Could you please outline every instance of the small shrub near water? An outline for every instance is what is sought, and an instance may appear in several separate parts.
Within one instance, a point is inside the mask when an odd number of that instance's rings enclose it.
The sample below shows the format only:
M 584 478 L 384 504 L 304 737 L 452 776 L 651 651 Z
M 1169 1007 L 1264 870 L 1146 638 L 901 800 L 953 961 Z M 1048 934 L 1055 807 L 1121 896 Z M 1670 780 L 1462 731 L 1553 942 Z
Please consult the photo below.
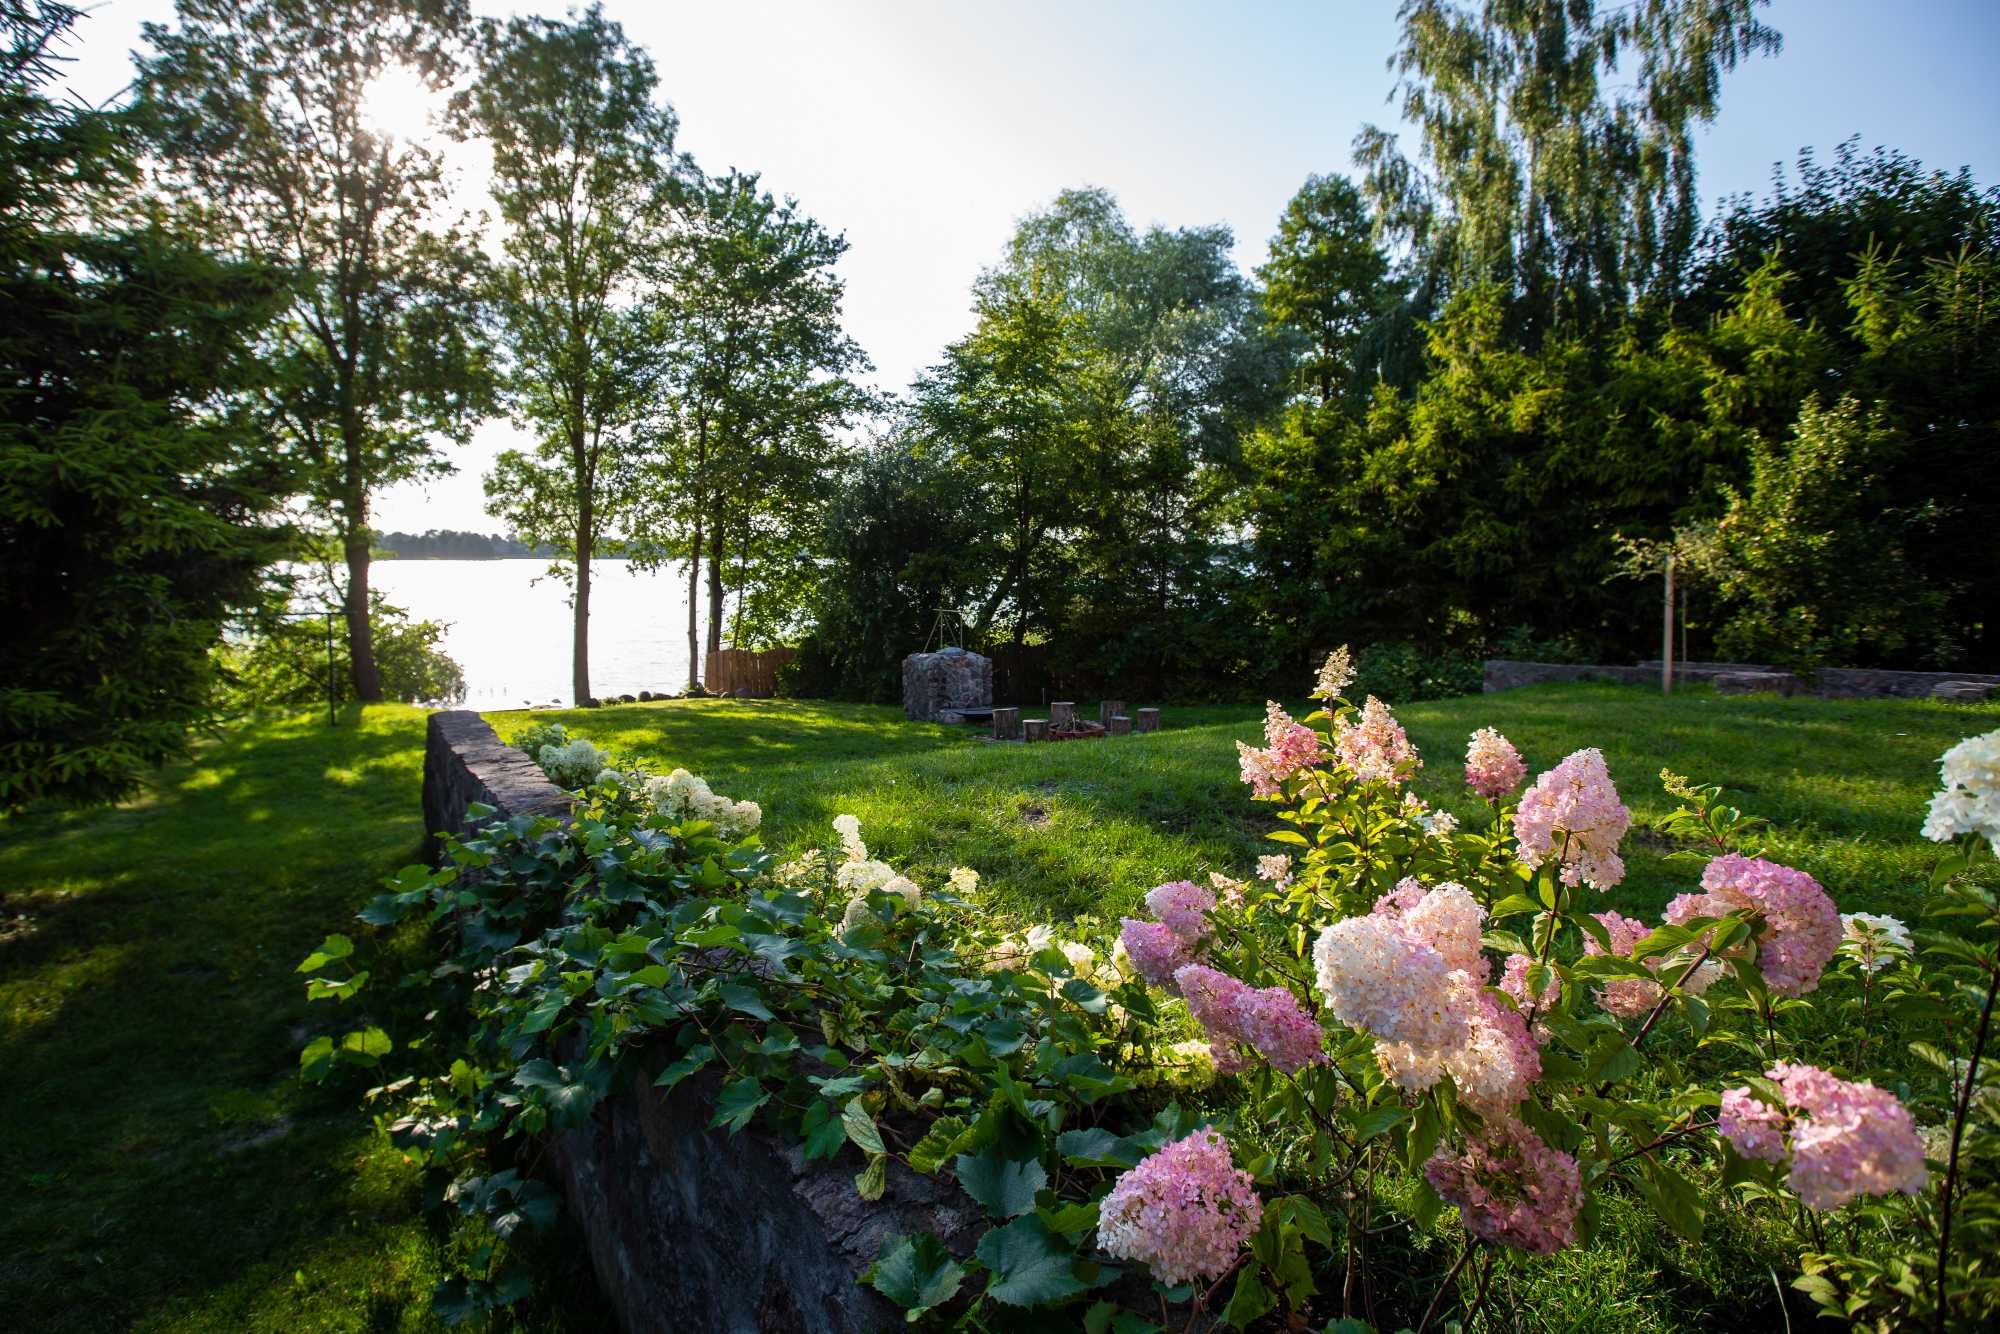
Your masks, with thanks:
M 657 1049 L 672 1059 L 655 1083 L 711 1082 L 714 1127 L 734 1133 L 754 1123 L 799 1141 L 810 1159 L 851 1154 L 863 1198 L 884 1192 L 888 1158 L 955 1181 L 988 1217 L 971 1256 L 956 1257 L 934 1236 L 891 1237 L 866 1281 L 915 1318 L 1004 1323 L 1010 1308 L 1045 1308 L 1085 1328 L 1153 1329 L 1206 1313 L 1235 1328 L 1436 1326 L 1548 1290 L 1538 1276 L 1633 1208 L 1693 1247 L 1712 1233 L 1782 1240 L 1802 1290 L 1827 1309 L 1878 1324 L 1975 1325 L 2000 1313 L 1992 1267 L 2000 1205 L 1988 1023 L 2000 982 L 2000 901 L 1974 866 L 2000 837 L 2000 732 L 1954 747 L 1924 833 L 1947 845 L 1932 880 L 1935 912 L 1973 924 L 1969 935 L 1914 931 L 1893 919 L 1841 914 L 1812 877 L 1762 857 L 1764 828 L 1707 787 L 1664 775 L 1681 807 L 1658 826 L 1700 876 L 1657 924 L 1590 910 L 1619 879 L 1630 816 L 1595 751 L 1578 751 L 1519 794 L 1527 770 L 1504 737 L 1482 730 L 1466 753 L 1465 776 L 1492 814 L 1464 827 L 1404 790 L 1419 759 L 1388 706 L 1343 698 L 1352 670 L 1336 660 L 1321 681 L 1325 709 L 1300 722 L 1271 706 L 1263 748 L 1241 748 L 1241 774 L 1281 824 L 1255 876 L 1159 885 L 1142 919 L 1005 930 L 982 911 L 972 870 L 926 887 L 872 856 L 851 816 L 833 822 L 838 844 L 774 867 L 752 836 L 669 812 L 615 772 L 583 790 L 574 821 L 509 822 L 453 845 L 445 870 L 409 869 L 361 915 L 377 926 L 422 919 L 450 964 L 411 982 L 453 990 L 409 1077 L 377 1091 L 406 1103 L 397 1140 L 446 1176 L 464 1219 L 504 1240 L 554 1218 L 554 1195 L 491 1156 L 505 1142 L 579 1125 Z M 483 1248 L 442 1296 L 445 1310 L 468 1314 L 511 1293 L 505 1245 Z M 380 1064 L 393 1053 L 387 1035 L 365 1027 L 306 1049 L 307 1074 Z M 351 940 L 334 936 L 304 966 L 317 996 L 344 1001 L 366 985 Z M 1386 1262 L 1400 1270 L 1442 1226 L 1453 1258 L 1443 1276 L 1355 1282 Z M 1925 1031 L 1906 1051 L 1880 1039 L 1882 1013 Z M 458 864 L 489 872 L 461 885 Z

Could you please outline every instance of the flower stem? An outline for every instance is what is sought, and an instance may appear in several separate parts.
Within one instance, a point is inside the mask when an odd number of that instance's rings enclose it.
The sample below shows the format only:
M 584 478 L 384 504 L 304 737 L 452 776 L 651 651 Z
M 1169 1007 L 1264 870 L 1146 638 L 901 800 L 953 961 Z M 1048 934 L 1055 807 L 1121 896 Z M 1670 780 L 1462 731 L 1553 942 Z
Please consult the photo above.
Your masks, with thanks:
M 1996 953 L 1993 963 L 1989 967 L 1989 982 L 1966 1074 L 1954 1112 L 1951 1144 L 1946 1176 L 1940 1199 L 1940 1223 L 1936 1273 L 1937 1303 L 1935 1329 L 1942 1334 L 1947 1324 L 1946 1274 L 1955 1191 L 1963 1133 L 1983 1051 L 1989 1035 L 1996 995 L 2000 990 L 2000 953 Z
M 1416 1334 L 1425 1334 L 1438 1305 L 1445 1292 L 1454 1288 L 1457 1277 L 1475 1250 L 1477 1243 L 1468 1237 L 1466 1247 L 1443 1279 L 1426 1308 L 1416 1328 Z

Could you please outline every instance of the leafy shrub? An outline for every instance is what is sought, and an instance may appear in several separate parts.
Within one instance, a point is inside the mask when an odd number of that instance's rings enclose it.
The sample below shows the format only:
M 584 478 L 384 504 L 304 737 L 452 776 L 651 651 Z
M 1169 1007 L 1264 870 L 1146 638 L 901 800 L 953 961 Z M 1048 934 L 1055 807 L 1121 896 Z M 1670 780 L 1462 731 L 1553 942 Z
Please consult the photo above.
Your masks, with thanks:
M 1408 643 L 1382 643 L 1367 646 L 1355 659 L 1356 682 L 1353 690 L 1358 698 L 1372 695 L 1392 704 L 1478 693 L 1483 686 L 1483 664 L 1477 659 L 1449 652 L 1427 655 Z
M 707 1080 L 718 1130 L 760 1125 L 800 1142 L 809 1160 L 849 1154 L 863 1198 L 881 1197 L 890 1155 L 922 1174 L 951 1177 L 987 1217 L 971 1256 L 958 1259 L 935 1236 L 890 1237 L 867 1281 L 912 1316 L 990 1328 L 1031 1307 L 1068 1326 L 1139 1329 L 1173 1307 L 1176 1326 L 1214 1317 L 1234 1328 L 1316 1328 L 1330 1315 L 1425 1327 L 1456 1308 L 1467 1325 L 1540 1256 L 1593 1240 L 1606 1199 L 1638 1203 L 1690 1244 L 1721 1218 L 1793 1229 L 1805 1292 L 1881 1325 L 1983 1321 L 1999 1314 L 2000 1183 L 1994 1171 L 2000 1087 L 1984 1057 L 2000 974 L 2000 897 L 1968 871 L 2000 831 L 2000 732 L 1954 749 L 1926 833 L 1952 844 L 1934 879 L 1941 911 L 1978 920 L 1978 942 L 1840 917 L 1810 876 L 1759 858 L 1761 824 L 1684 779 L 1664 777 L 1682 806 L 1659 827 L 1703 873 L 1658 926 L 1592 910 L 1594 892 L 1618 883 L 1628 814 L 1594 750 L 1576 753 L 1515 800 L 1526 770 L 1504 738 L 1483 731 L 1467 754 L 1467 775 L 1491 816 L 1466 828 L 1403 790 L 1418 757 L 1387 706 L 1347 704 L 1337 661 L 1321 677 L 1326 709 L 1299 723 L 1271 706 L 1264 746 L 1239 753 L 1243 775 L 1280 823 L 1257 879 L 1162 884 L 1111 943 L 1097 921 L 1007 930 L 984 909 L 970 869 L 927 887 L 871 854 L 853 817 L 833 821 L 839 845 L 774 867 L 753 836 L 731 839 L 707 819 L 674 824 L 641 784 L 615 774 L 582 790 L 573 820 L 505 821 L 448 846 L 449 866 L 408 869 L 360 915 L 370 925 L 427 922 L 435 953 L 405 984 L 445 989 L 411 1073 L 371 1093 L 403 1103 L 396 1143 L 453 1180 L 447 1196 L 502 1241 L 555 1215 L 548 1188 L 489 1159 L 498 1146 L 581 1124 L 655 1052 L 669 1060 L 656 1085 Z M 1454 1204 L 1466 1240 L 1448 1274 L 1407 1304 L 1344 1279 L 1442 1216 Z M 367 983 L 346 937 L 333 937 L 304 964 L 312 996 L 345 1001 Z M 390 1039 L 364 1027 L 307 1047 L 308 1075 L 382 1064 Z M 1938 1042 L 1904 1055 L 1870 1043 L 1869 1008 L 1933 1019 Z M 506 1246 L 482 1243 L 452 1296 L 497 1302 L 509 1289 Z M 1824 1229 L 1820 1216 L 1840 1207 L 1868 1226 Z
M 323 705 L 329 698 L 329 662 L 333 697 L 340 703 L 353 699 L 348 642 L 343 621 L 336 615 L 330 636 L 323 616 L 286 617 L 281 603 L 266 608 L 248 634 L 224 642 L 216 651 L 225 705 L 233 711 Z M 426 705 L 455 705 L 464 699 L 467 687 L 462 668 L 441 648 L 446 626 L 436 621 L 412 621 L 407 612 L 386 602 L 380 593 L 371 593 L 371 617 L 375 650 L 385 698 Z

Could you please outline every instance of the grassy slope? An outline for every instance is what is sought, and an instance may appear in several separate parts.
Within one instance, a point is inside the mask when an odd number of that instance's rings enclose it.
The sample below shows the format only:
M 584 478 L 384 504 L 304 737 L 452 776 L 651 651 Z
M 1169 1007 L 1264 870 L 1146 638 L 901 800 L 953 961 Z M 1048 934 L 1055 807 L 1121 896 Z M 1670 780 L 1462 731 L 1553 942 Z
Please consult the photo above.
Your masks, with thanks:
M 309 715 L 239 731 L 163 776 L 150 797 L 117 811 L 0 822 L 0 1306 L 14 1328 L 364 1329 L 424 1326 L 439 1259 L 414 1178 L 376 1136 L 349 1091 L 306 1092 L 294 1078 L 301 1025 L 313 1022 L 292 966 L 328 930 L 344 929 L 377 880 L 417 846 L 421 719 L 413 709 L 377 708 L 333 731 Z M 1169 710 L 1169 731 L 1150 738 L 1029 749 L 983 745 L 961 730 L 904 724 L 892 708 L 721 701 L 632 706 L 563 716 L 625 757 L 704 772 L 723 792 L 764 802 L 780 850 L 829 841 L 832 815 L 852 810 L 876 850 L 932 879 L 952 864 L 973 864 L 1010 911 L 1052 921 L 1125 910 L 1157 880 L 1249 865 L 1266 824 L 1235 780 L 1231 740 L 1257 729 L 1247 708 Z M 1637 690 L 1585 685 L 1415 705 L 1400 711 L 1430 763 L 1419 790 L 1458 804 L 1457 757 L 1471 728 L 1490 721 L 1510 734 L 1539 769 L 1578 745 L 1598 744 L 1642 817 L 1665 809 L 1653 776 L 1660 765 L 1731 783 L 1753 809 L 1788 823 L 1783 855 L 1822 878 L 1846 907 L 1910 912 L 1927 852 L 1914 833 L 1940 751 L 1958 737 L 2000 726 L 2000 709 L 1897 702 L 1850 704 L 1653 697 Z M 1671 1325 L 1728 1282 L 1699 1268 L 1725 1262 L 1728 1252 L 1610 1255 L 1600 1248 L 1559 1271 L 1581 1324 L 1633 1329 Z M 1641 838 L 1617 904 L 1652 911 L 1678 886 Z M 590 1326 L 588 1307 L 534 1314 L 535 1323 Z M 1680 1290 L 1673 1312 L 1635 1319 L 1662 1287 Z M 577 1281 L 574 1254 L 549 1274 L 559 1292 Z M 527 723 L 516 714 L 494 716 L 504 736 Z
M 423 715 L 416 709 L 378 705 L 330 730 L 322 716 L 304 715 L 237 731 L 160 776 L 151 794 L 114 811 L 22 819 L 0 824 L 0 1272 L 0 1309 L 9 1328 L 395 1329 L 426 1309 L 438 1272 L 437 1245 L 421 1213 L 420 1180 L 376 1134 L 351 1089 L 307 1090 L 296 1080 L 297 1052 L 307 1025 L 331 1020 L 307 1009 L 294 965 L 329 930 L 345 930 L 381 876 L 413 858 L 419 844 Z

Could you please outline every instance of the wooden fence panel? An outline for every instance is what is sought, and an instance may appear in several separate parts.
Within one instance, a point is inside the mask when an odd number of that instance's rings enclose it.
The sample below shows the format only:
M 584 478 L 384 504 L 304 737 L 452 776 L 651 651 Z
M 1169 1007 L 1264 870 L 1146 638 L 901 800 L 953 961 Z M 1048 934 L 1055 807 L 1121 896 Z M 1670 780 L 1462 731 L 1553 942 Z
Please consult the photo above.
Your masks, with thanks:
M 722 649 L 710 653 L 704 671 L 704 686 L 711 694 L 722 695 L 746 694 L 753 697 L 769 698 L 775 694 L 777 668 L 793 660 L 796 652 L 789 647 L 762 651 Z

